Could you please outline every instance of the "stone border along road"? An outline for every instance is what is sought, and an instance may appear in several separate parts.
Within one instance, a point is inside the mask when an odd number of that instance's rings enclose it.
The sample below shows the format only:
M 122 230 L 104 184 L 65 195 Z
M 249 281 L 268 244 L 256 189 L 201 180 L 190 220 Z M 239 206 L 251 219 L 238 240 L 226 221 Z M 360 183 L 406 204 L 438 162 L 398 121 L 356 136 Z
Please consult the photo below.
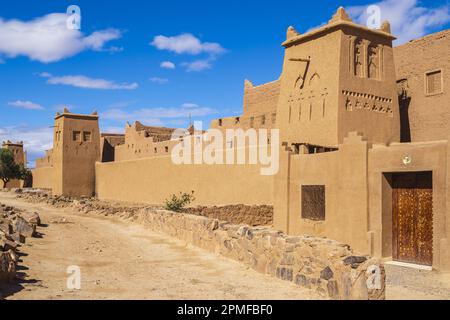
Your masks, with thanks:
M 41 236 L 36 230 L 36 229 L 41 223 L 39 215 L 35 212 L 30 212 L 19 210 L 16 208 L 0 203 L 0 285 L 11 282 L 16 278 L 21 276 L 18 265 L 19 259 L 21 255 L 20 249 L 26 242 L 29 238 Z

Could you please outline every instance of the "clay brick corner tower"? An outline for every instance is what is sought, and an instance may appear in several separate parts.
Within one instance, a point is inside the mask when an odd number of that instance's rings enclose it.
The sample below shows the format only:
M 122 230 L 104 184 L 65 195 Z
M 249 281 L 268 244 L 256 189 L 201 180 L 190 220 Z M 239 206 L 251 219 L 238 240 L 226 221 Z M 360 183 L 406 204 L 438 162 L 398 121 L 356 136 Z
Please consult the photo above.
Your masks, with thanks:
M 286 41 L 282 44 L 285 48 L 285 56 L 281 82 L 281 89 L 277 112 L 277 127 L 280 128 L 281 142 L 288 146 L 297 145 L 317 146 L 321 148 L 337 148 L 349 132 L 356 131 L 364 135 L 369 143 L 384 143 L 398 142 L 400 138 L 400 130 L 399 111 L 392 43 L 395 38 L 391 35 L 389 23 L 385 22 L 380 29 L 372 29 L 353 23 L 343 8 L 339 8 L 328 24 L 305 34 L 299 34 L 293 27 L 289 27 Z
M 98 116 L 96 112 L 90 115 L 73 114 L 65 107 L 63 114 L 57 113 L 55 118 L 53 156 L 54 158 L 54 184 L 53 193 L 74 196 L 93 196 L 95 193 L 95 164 L 100 158 L 100 134 L 99 129 Z
M 12 142 L 8 140 L 2 143 L 2 148 L 10 150 L 13 154 L 14 156 L 14 160 L 16 164 L 21 164 L 26 165 L 26 154 L 24 151 L 24 146 L 22 141 L 15 143 Z

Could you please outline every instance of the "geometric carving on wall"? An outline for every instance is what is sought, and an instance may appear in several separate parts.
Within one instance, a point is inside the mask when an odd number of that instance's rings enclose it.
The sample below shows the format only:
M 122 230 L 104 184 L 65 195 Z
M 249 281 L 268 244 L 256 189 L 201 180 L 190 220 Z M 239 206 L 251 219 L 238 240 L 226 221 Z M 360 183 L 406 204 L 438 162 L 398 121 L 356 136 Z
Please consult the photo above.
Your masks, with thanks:
M 317 221 L 325 221 L 325 185 L 301 185 L 302 209 L 301 216 L 303 219 L 307 219 Z
M 343 90 L 342 93 L 344 97 L 345 105 L 347 111 L 360 110 L 369 110 L 373 112 L 382 113 L 393 116 L 393 99 L 384 97 L 378 96 L 371 94 L 354 92 L 346 90 Z

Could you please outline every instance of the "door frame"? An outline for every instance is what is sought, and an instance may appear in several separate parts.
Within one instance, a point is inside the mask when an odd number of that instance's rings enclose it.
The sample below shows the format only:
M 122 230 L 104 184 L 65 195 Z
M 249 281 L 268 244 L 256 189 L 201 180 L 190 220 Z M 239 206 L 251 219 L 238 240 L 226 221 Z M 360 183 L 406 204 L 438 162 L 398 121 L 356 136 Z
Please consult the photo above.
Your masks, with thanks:
M 408 171 L 406 172 L 396 172 L 390 173 L 390 183 L 392 192 L 391 197 L 391 225 L 392 239 L 391 243 L 392 249 L 392 260 L 397 262 L 404 263 L 421 266 L 433 266 L 434 251 L 433 253 L 434 243 L 434 228 L 433 224 L 435 218 L 433 202 L 434 198 L 433 177 L 433 171 Z M 429 174 L 430 176 L 428 182 L 430 186 L 429 188 L 425 187 L 424 189 L 431 189 L 431 194 L 432 198 L 431 205 L 431 215 L 432 219 L 431 232 L 431 244 L 429 244 L 431 247 L 431 254 L 430 261 L 426 263 L 417 260 L 417 251 L 416 254 L 416 261 L 406 261 L 399 258 L 399 251 L 398 238 L 399 234 L 398 223 L 398 216 L 396 218 L 396 212 L 398 214 L 398 210 L 395 210 L 395 207 L 398 203 L 398 193 L 397 189 L 410 189 L 407 185 L 403 188 L 397 188 L 394 182 L 394 177 L 397 175 L 410 175 L 413 174 Z M 421 188 L 417 185 L 415 187 L 411 187 L 412 190 L 417 190 Z M 417 241 L 416 237 L 413 241 Z M 417 183 L 417 179 L 415 182 Z

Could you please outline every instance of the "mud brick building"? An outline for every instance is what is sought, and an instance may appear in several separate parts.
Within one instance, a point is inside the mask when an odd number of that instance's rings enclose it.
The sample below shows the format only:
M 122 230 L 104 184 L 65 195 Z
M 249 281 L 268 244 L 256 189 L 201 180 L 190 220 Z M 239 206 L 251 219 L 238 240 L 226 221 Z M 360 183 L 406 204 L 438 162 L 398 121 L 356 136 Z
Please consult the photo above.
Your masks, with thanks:
M 439 32 L 394 48 L 390 25 L 386 22 L 376 30 L 353 23 L 342 7 L 327 24 L 302 35 L 292 27 L 288 27 L 286 40 L 283 44 L 285 52 L 283 68 L 279 79 L 256 87 L 246 79 L 244 86 L 244 108 L 242 116 L 214 120 L 210 127 L 216 129 L 280 129 L 279 172 L 274 176 L 260 175 L 260 165 L 210 165 L 206 164 L 176 165 L 171 161 L 170 153 L 179 140 L 197 142 L 191 126 L 178 141 L 170 138 L 175 129 L 148 127 L 139 123 L 127 124 L 125 136 L 99 134 L 97 115 L 75 115 L 66 110 L 55 118 L 54 147 L 45 157 L 37 161 L 33 175 L 35 187 L 50 188 L 57 194 L 96 196 L 106 200 L 118 200 L 159 204 L 173 193 L 195 190 L 197 205 L 254 204 L 274 205 L 274 227 L 292 235 L 305 234 L 328 237 L 349 244 L 360 252 L 390 260 L 430 266 L 436 269 L 450 271 L 450 101 L 449 93 L 450 57 L 450 31 Z

